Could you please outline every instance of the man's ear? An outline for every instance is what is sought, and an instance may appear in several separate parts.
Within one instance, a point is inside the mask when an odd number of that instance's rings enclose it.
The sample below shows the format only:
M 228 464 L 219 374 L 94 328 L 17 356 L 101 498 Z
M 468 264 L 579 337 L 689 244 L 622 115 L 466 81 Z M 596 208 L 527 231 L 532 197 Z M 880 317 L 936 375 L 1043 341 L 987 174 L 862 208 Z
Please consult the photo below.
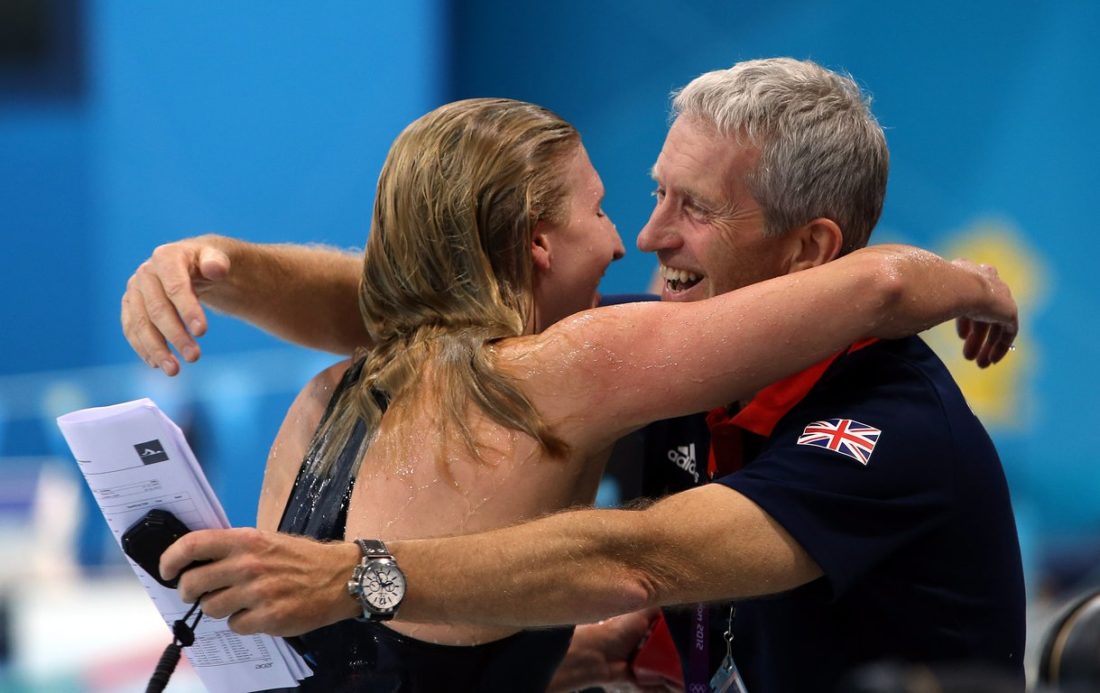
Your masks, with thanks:
M 532 237 L 532 258 L 533 264 L 536 270 L 545 272 L 549 270 L 551 266 L 551 244 L 546 223 L 542 221 L 538 221 L 534 229 Z
M 827 263 L 839 256 L 843 243 L 843 235 L 838 225 L 828 218 L 817 218 L 791 231 L 791 253 L 789 257 L 789 272 L 807 269 Z

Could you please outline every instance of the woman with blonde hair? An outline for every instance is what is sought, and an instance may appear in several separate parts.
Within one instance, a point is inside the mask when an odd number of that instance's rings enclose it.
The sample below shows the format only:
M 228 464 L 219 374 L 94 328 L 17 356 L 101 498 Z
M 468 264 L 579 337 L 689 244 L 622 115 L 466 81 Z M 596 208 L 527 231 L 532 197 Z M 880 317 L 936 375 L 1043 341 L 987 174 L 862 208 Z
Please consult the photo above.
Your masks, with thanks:
M 825 265 L 689 304 L 641 303 L 594 309 L 597 283 L 609 264 L 623 254 L 621 239 L 602 209 L 603 188 L 574 127 L 542 107 L 504 99 L 475 99 L 444 105 L 412 123 L 394 142 L 380 176 L 358 300 L 372 346 L 318 375 L 296 398 L 270 451 L 257 527 L 327 540 L 422 538 L 483 531 L 592 501 L 612 443 L 648 422 L 705 410 L 737 400 L 863 337 L 898 337 L 960 314 L 1012 320 L 1015 309 L 1002 283 L 973 265 L 948 263 L 915 248 L 862 249 Z M 317 616 L 329 624 L 302 635 L 302 646 L 317 673 L 302 685 L 312 690 L 543 690 L 569 644 L 571 629 L 524 631 L 500 627 L 367 622 Z M 805 325 L 825 312 L 834 318 L 810 331 Z M 216 605 L 218 592 L 202 600 Z

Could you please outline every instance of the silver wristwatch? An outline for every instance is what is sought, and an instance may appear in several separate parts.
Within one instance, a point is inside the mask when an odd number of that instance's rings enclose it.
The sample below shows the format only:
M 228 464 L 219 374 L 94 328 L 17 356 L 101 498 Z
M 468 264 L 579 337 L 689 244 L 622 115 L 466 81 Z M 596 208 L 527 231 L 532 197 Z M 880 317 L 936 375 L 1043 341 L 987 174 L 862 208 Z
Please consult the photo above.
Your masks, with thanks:
M 372 621 L 384 621 L 392 619 L 405 596 L 406 588 L 406 579 L 393 557 L 387 550 L 382 541 L 374 540 L 355 539 L 355 543 L 360 547 L 361 559 L 347 584 L 347 592 L 360 603 L 363 613 L 361 620 Z

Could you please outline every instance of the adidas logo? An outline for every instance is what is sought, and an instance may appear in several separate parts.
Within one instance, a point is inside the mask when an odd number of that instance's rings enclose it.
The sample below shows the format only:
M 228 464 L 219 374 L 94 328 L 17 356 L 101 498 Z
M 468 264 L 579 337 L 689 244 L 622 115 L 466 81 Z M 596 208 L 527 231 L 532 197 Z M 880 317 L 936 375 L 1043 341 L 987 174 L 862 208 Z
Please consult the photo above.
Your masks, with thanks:
M 667 454 L 669 460 L 673 462 L 679 468 L 692 475 L 695 483 L 698 484 L 700 479 L 699 474 L 697 469 L 695 447 L 694 443 L 684 446 L 678 446 L 674 449 L 669 450 Z

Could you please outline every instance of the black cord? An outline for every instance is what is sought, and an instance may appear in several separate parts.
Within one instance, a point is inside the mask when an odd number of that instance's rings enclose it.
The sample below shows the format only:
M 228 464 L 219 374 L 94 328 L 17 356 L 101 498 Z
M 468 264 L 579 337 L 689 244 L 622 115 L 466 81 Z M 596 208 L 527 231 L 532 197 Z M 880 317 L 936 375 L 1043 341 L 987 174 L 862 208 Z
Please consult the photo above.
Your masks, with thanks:
M 173 623 L 173 642 L 166 647 L 147 686 L 146 693 L 161 693 L 165 688 L 180 659 L 182 647 L 190 647 L 194 642 L 194 631 L 202 617 L 202 610 L 198 611 L 193 622 L 189 626 L 187 620 L 198 608 L 200 601 L 196 601 L 182 618 Z

